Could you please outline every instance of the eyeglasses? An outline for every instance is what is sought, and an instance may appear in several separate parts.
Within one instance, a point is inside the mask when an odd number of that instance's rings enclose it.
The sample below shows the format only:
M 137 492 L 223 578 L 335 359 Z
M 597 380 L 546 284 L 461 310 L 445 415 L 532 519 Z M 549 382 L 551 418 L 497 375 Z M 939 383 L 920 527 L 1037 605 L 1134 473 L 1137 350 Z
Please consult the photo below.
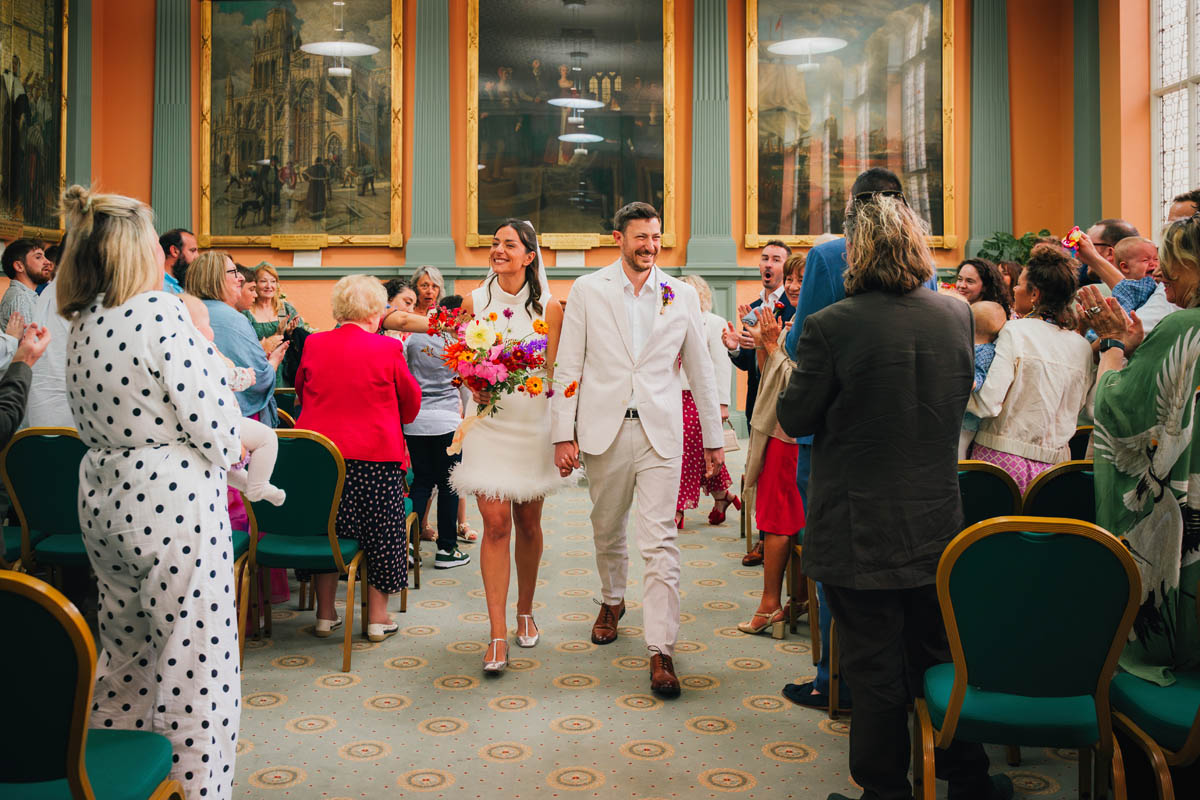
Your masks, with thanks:
M 855 203 L 866 203 L 878 196 L 898 199 L 907 205 L 906 199 L 902 191 L 890 190 L 881 191 L 865 192 L 854 195 L 853 199 Z
M 234 275 L 238 274 L 238 271 L 235 267 L 234 269 L 230 269 L 225 271 L 226 276 L 227 275 Z

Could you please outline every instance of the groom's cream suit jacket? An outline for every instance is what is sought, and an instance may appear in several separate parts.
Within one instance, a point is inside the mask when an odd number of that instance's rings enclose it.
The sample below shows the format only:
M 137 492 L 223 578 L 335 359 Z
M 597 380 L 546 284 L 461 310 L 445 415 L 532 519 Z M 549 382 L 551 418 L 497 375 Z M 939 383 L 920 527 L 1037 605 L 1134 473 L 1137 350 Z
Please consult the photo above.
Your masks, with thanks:
M 577 440 L 583 453 L 603 454 L 614 441 L 630 404 L 635 402 L 642 425 L 654 450 L 663 458 L 681 457 L 683 449 L 682 388 L 680 376 L 681 357 L 699 414 L 705 448 L 717 448 L 724 444 L 712 362 L 702 328 L 702 315 L 695 289 L 656 269 L 642 290 L 656 293 L 656 308 L 652 326 L 636 359 L 624 300 L 625 279 L 620 261 L 575 280 L 566 307 L 555 370 L 555 382 L 565 384 L 579 380 L 578 392 L 569 399 L 560 388 L 551 400 L 551 438 L 553 442 Z M 664 281 L 675 297 L 669 304 L 664 304 Z

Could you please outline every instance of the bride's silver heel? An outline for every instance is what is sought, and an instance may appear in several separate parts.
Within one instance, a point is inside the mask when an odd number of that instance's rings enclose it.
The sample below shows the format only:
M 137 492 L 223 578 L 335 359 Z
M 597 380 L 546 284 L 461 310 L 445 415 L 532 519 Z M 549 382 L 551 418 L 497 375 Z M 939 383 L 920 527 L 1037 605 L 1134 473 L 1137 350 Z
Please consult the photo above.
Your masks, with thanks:
M 492 639 L 489 644 L 489 648 L 497 643 L 505 644 L 504 656 L 502 659 L 490 660 L 484 660 L 483 665 L 484 672 L 497 674 L 505 670 L 508 664 L 508 647 L 505 639 Z M 496 654 L 499 655 L 499 649 L 497 648 Z
M 517 626 L 518 632 L 516 636 L 517 643 L 520 647 L 529 648 L 536 646 L 540 638 L 540 629 L 538 629 L 531 614 L 517 614 L 518 625 Z M 526 625 L 525 629 L 527 632 L 532 624 L 536 632 L 531 636 L 520 634 L 522 618 L 529 621 Z

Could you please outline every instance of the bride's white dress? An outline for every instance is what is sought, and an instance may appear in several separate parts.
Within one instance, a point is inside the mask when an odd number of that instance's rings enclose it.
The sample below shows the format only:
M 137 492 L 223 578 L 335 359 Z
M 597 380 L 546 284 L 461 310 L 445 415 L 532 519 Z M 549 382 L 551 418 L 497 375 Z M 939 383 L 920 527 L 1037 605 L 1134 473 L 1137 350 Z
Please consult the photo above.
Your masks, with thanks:
M 459 495 L 471 494 L 516 502 L 525 502 L 541 498 L 561 487 L 564 483 L 553 463 L 554 449 L 550 439 L 549 401 L 545 393 L 534 397 L 517 392 L 500 398 L 496 414 L 481 419 L 468 430 L 462 442 L 462 460 L 451 473 L 451 482 Z M 533 312 L 525 307 L 529 292 L 528 284 L 516 295 L 508 294 L 494 281 L 472 292 L 474 317 L 485 318 L 494 311 L 498 320 L 492 324 L 500 331 L 505 331 L 504 309 L 512 310 L 512 316 L 507 322 L 508 338 L 520 338 L 533 333 Z M 539 298 L 544 307 L 555 300 L 544 294 Z

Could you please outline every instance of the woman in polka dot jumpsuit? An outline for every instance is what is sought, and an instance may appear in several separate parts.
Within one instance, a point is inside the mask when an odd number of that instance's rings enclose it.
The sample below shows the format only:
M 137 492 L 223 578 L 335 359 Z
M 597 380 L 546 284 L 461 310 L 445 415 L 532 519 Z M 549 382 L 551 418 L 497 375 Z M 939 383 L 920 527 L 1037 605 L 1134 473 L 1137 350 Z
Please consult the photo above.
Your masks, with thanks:
M 67 346 L 67 394 L 77 429 L 89 449 L 81 464 L 79 511 L 90 561 L 98 579 L 100 656 L 90 726 L 123 729 L 150 729 L 168 736 L 174 749 L 172 777 L 181 781 L 189 798 L 230 798 L 240 711 L 240 683 L 234 581 L 225 473 L 239 455 L 239 406 L 223 380 L 228 372 L 208 342 L 195 330 L 180 299 L 161 291 L 164 259 L 152 225 L 152 212 L 138 201 L 116 195 L 94 195 L 74 185 L 63 195 L 68 233 L 59 270 L 59 312 L 74 318 Z

